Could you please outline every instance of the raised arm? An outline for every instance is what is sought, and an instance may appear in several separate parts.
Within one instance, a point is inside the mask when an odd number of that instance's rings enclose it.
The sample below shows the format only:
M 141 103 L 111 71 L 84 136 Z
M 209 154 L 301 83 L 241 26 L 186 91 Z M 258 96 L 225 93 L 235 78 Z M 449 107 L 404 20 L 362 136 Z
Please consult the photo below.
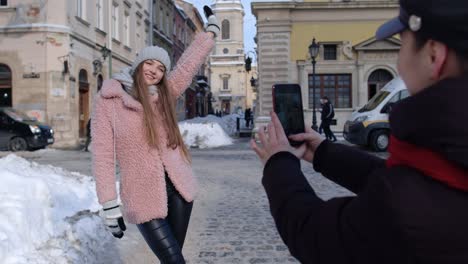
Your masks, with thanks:
M 211 33 L 207 32 L 201 32 L 203 33 L 198 33 L 194 40 L 181 56 L 175 67 L 172 71 L 168 73 L 168 78 L 169 86 L 171 90 L 173 96 L 177 97 L 181 95 L 189 86 L 193 78 L 211 51 L 214 46 L 215 42 Z
M 92 149 L 92 156 L 93 172 L 96 182 L 96 189 L 99 202 L 103 204 L 117 199 L 115 179 L 114 143 L 114 137 L 112 119 L 113 121 L 113 114 L 112 99 L 105 99 L 98 95 L 95 101 L 93 114 L 91 119 Z
M 205 27 L 206 32 L 198 33 L 194 40 L 178 61 L 173 71 L 169 72 L 168 77 L 169 85 L 173 96 L 176 97 L 180 96 L 189 86 L 194 76 L 209 54 L 215 44 L 214 38 L 219 34 L 220 29 L 216 17 L 209 6 L 204 6 L 204 13 L 207 20 Z

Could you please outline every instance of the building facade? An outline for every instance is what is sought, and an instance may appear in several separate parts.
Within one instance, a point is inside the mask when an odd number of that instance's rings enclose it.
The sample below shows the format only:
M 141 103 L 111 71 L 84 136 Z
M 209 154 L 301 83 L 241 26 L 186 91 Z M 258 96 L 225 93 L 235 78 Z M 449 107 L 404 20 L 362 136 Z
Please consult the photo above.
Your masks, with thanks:
M 116 0 L 110 1 L 98 0 L 94 1 L 74 0 L 19 0 L 17 1 L 1 1 L 6 4 L 0 6 L 0 94 L 5 98 L 1 102 L 2 106 L 13 107 L 24 111 L 42 121 L 50 124 L 54 128 L 56 142 L 53 147 L 77 147 L 86 135 L 86 126 L 92 110 L 92 103 L 104 79 L 123 68 L 130 65 L 138 51 L 149 43 L 148 32 L 150 23 L 149 0 Z
M 243 35 L 243 25 L 244 9 L 240 0 L 217 0 L 212 6 L 212 10 L 216 15 L 221 28 L 220 36 L 217 37 L 215 49 L 210 57 L 210 82 L 213 99 L 213 104 L 214 110 L 221 111 L 226 114 L 236 112 L 252 106 L 253 90 L 250 84 L 250 75 L 245 69 L 245 57 Z
M 259 73 L 258 100 L 256 126 L 266 124 L 269 120 L 268 114 L 272 107 L 271 87 L 276 83 L 297 83 L 301 86 L 306 125 L 310 127 L 312 122 L 313 99 L 315 98 L 316 109 L 320 107 L 319 98 L 327 95 L 335 106 L 335 117 L 339 123 L 331 129 L 342 132 L 344 122 L 348 119 L 353 110 L 363 105 L 385 84 L 397 75 L 396 65 L 400 42 L 396 37 L 381 41 L 376 41 L 374 35 L 378 26 L 398 14 L 398 0 L 310 0 L 308 1 L 292 1 L 252 2 L 252 11 L 257 19 L 258 69 Z M 309 52 L 309 46 L 314 38 L 320 44 L 319 54 L 316 59 L 315 96 L 314 92 L 313 69 Z M 321 114 L 317 112 L 317 121 Z
M 200 68 L 192 83 L 185 92 L 185 118 L 190 119 L 199 116 L 205 116 L 212 113 L 212 95 L 207 75 L 208 71 L 207 63 L 208 61 L 208 57 L 207 60 Z M 182 34 L 181 41 L 187 47 L 192 41 L 197 33 L 204 31 L 204 22 L 198 10 L 190 3 L 180 0 L 176 0 L 176 6 L 185 16 L 185 29 Z M 178 32 L 183 32 L 180 28 Z
M 175 4 L 173 0 L 152 0 L 153 2 L 153 44 L 161 47 L 165 49 L 169 54 L 173 54 L 173 44 L 174 46 L 173 37 L 173 32 L 175 12 Z M 174 61 L 171 62 L 174 63 Z

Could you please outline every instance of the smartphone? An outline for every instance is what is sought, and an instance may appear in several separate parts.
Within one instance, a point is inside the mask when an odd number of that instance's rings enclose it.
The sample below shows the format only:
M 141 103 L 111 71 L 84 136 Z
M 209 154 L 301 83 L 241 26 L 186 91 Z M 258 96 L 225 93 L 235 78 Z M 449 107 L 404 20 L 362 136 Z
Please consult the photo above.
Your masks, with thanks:
M 275 84 L 272 88 L 273 106 L 274 110 L 278 117 L 280 121 L 287 136 L 295 134 L 304 133 L 305 131 L 301 91 L 301 87 L 297 84 Z M 299 142 L 289 139 L 290 144 L 293 146 L 299 146 L 304 142 Z

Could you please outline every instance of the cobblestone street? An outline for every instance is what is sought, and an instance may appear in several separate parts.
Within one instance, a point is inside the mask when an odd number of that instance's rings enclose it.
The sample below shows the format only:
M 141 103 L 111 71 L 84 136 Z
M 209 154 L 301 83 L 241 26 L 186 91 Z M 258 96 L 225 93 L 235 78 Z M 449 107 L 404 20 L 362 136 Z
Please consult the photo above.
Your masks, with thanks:
M 189 263 L 298 263 L 290 254 L 280 239 L 269 211 L 268 202 L 261 183 L 262 166 L 255 154 L 249 147 L 247 139 L 235 140 L 235 145 L 214 149 L 192 149 L 194 171 L 199 183 L 199 192 L 194 204 L 191 221 L 184 248 L 184 255 Z M 19 153 L 19 155 L 42 164 L 49 164 L 85 174 L 91 175 L 90 161 L 91 157 L 90 153 L 78 151 L 45 150 L 45 151 Z M 123 239 L 115 241 L 120 249 L 122 263 L 156 263 L 156 259 L 143 240 L 135 226 L 130 225 Z M 313 171 L 311 164 L 303 163 L 303 169 L 309 181 L 319 195 L 325 199 L 335 196 L 350 195 L 348 191 L 325 179 Z M 7 154 L 2 152 L 0 156 Z

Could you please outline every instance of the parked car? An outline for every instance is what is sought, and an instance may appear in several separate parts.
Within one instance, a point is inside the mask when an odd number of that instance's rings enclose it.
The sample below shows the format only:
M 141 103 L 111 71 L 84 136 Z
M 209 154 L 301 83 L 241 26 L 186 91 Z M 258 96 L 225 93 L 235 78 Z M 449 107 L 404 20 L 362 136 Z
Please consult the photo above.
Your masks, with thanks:
M 344 127 L 343 136 L 349 142 L 358 145 L 367 146 L 376 151 L 381 152 L 387 149 L 389 142 L 390 127 L 389 124 L 389 114 L 393 105 L 399 101 L 409 96 L 409 93 L 404 83 L 401 78 L 397 77 L 384 86 L 376 95 L 371 98 L 365 106 L 358 110 L 353 112 L 349 120 L 345 123 Z
M 40 122 L 35 119 L 16 109 L 12 108 L 0 108 L 0 149 L 13 151 L 32 150 L 44 148 L 49 145 L 54 143 L 54 130 L 49 126 Z

